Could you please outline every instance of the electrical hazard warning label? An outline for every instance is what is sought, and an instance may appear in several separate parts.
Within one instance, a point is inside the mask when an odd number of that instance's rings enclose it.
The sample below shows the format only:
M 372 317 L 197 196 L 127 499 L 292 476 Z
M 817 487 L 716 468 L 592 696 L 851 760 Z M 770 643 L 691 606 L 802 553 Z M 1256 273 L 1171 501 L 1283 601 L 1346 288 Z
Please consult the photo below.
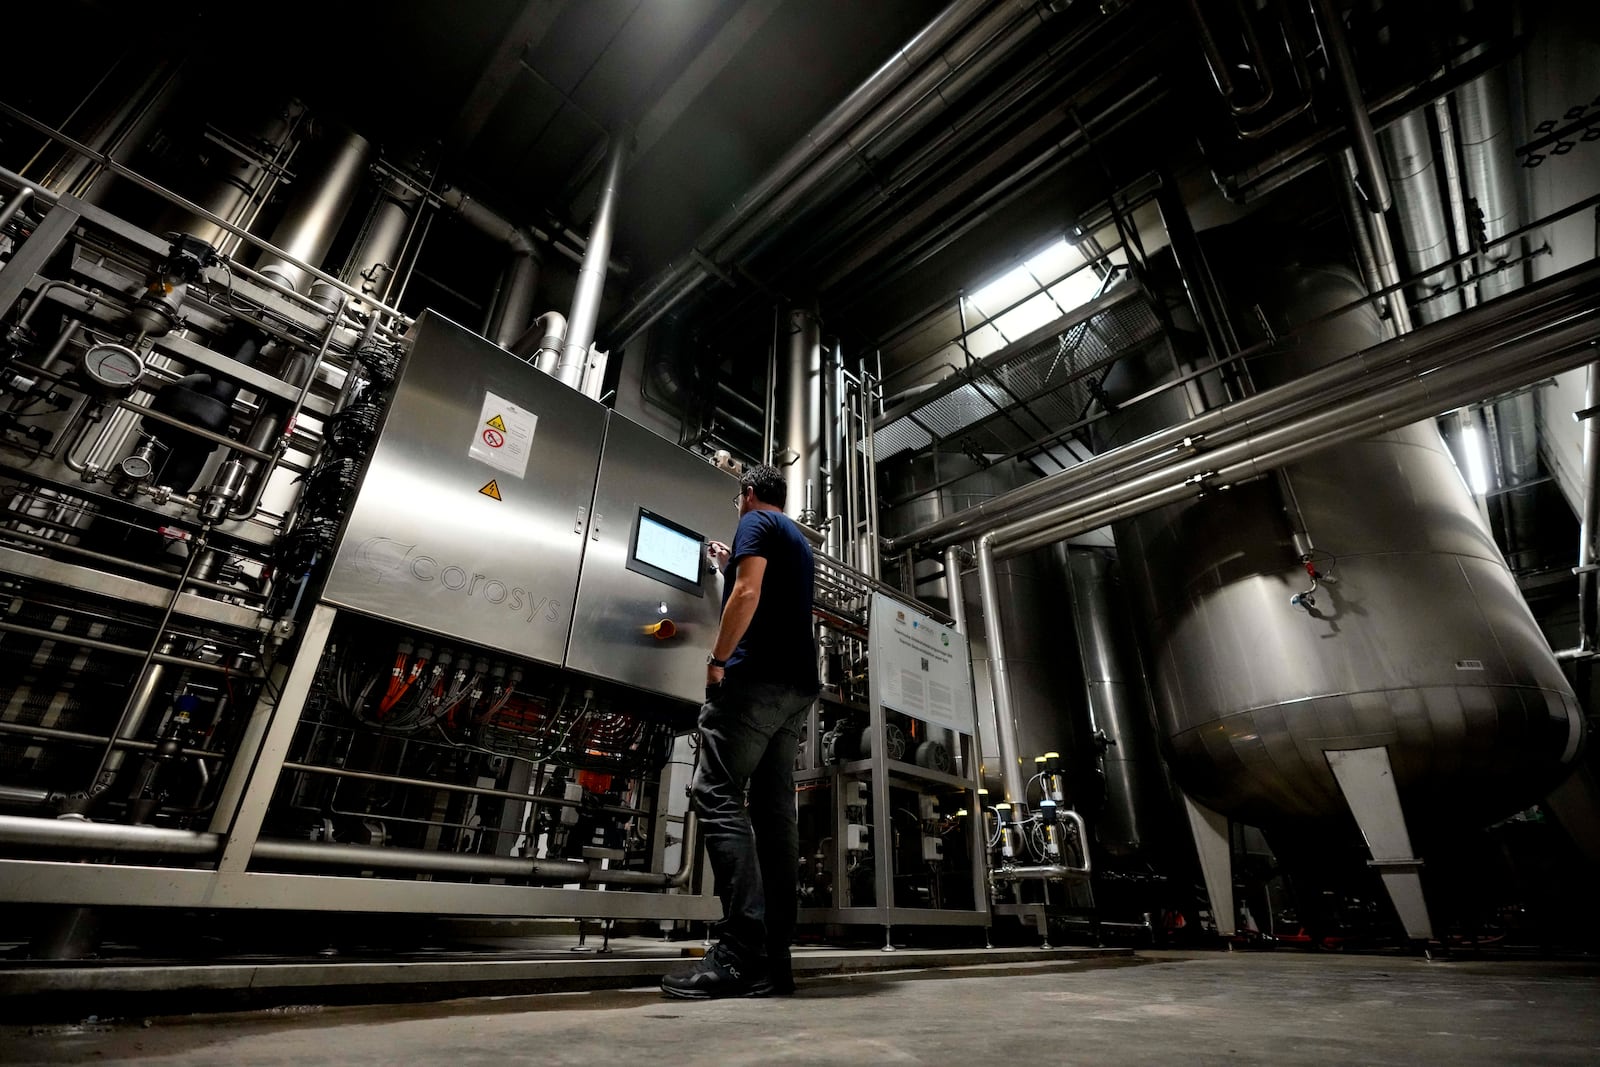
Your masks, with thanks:
M 491 392 L 486 391 L 469 448 L 469 457 L 520 479 L 525 475 L 531 451 L 531 442 L 537 422 L 537 415 Z M 492 482 L 480 491 L 499 500 L 498 489 L 492 494 L 488 490 L 496 484 Z
M 502 501 L 502 497 L 496 480 L 491 480 L 479 490 L 479 494 L 487 496 L 497 501 Z

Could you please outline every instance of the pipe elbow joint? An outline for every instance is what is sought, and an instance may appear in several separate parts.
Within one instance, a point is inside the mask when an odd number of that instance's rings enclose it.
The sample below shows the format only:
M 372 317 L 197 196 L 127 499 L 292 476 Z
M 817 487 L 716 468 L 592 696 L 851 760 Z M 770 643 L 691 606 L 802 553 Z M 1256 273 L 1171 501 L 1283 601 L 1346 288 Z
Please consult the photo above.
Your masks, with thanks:
M 535 259 L 539 258 L 539 246 L 533 233 L 527 226 L 512 231 L 508 237 L 508 245 L 513 254 L 530 256 Z

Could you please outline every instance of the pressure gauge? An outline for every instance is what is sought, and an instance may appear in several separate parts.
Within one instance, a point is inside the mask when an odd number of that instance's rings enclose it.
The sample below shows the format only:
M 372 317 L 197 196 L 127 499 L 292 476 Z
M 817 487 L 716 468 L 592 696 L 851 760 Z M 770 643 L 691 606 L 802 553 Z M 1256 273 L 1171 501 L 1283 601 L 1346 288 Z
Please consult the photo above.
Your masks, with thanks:
M 126 346 L 110 343 L 99 343 L 88 348 L 84 354 L 80 368 L 82 379 L 92 389 L 108 395 L 128 395 L 136 387 L 145 369 L 144 361 L 140 355 Z
M 153 472 L 153 464 L 148 457 L 140 453 L 136 453 L 124 458 L 118 466 L 120 471 L 123 476 L 133 481 L 142 481 L 148 478 Z

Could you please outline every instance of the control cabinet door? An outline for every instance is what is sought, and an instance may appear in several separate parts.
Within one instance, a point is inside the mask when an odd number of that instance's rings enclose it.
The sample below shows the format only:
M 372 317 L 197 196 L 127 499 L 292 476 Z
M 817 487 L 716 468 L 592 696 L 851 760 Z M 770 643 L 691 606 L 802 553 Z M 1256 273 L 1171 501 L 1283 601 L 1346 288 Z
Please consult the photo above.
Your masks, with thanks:
M 533 660 L 559 665 L 567 645 L 590 506 L 605 427 L 605 408 L 453 322 L 427 311 L 413 326 L 412 345 L 370 464 L 356 498 L 323 596 L 336 605 Z
M 736 524 L 737 479 L 612 411 L 609 419 L 566 665 L 574 670 L 697 704 L 704 696 L 705 658 L 714 641 L 720 618 L 722 578 L 707 561 L 704 541 L 731 542 Z

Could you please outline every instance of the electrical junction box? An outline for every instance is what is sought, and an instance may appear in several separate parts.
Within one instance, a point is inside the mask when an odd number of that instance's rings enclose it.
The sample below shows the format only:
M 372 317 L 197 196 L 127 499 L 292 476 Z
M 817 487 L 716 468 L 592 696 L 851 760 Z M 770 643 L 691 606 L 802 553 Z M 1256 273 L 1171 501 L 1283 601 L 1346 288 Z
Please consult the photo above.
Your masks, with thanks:
M 846 843 L 847 850 L 855 852 L 863 852 L 869 850 L 868 826 L 852 823 L 847 826 Z
M 868 802 L 868 796 L 867 783 L 860 781 L 852 781 L 845 784 L 845 806 L 866 806 Z
M 938 801 L 936 797 L 928 795 L 919 795 L 918 799 L 921 821 L 926 822 L 936 821 L 938 817 Z
M 943 860 L 942 841 L 940 837 L 929 835 L 922 835 L 922 856 L 925 862 L 938 862 Z

